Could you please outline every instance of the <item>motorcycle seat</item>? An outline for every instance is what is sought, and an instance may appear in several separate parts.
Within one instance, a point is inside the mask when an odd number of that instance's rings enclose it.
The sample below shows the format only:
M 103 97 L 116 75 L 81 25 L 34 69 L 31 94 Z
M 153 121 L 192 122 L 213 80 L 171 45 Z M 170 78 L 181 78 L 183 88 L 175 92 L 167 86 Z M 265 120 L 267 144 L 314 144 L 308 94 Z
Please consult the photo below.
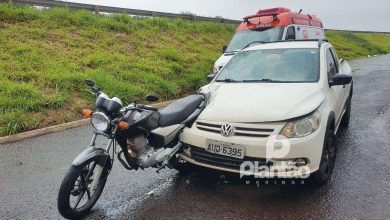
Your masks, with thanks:
M 203 97 L 202 95 L 191 95 L 184 98 L 182 98 L 173 102 L 163 109 L 159 111 L 160 116 L 159 121 L 159 125 L 163 127 L 181 123 L 183 121 L 193 113 L 200 105 L 202 103 Z

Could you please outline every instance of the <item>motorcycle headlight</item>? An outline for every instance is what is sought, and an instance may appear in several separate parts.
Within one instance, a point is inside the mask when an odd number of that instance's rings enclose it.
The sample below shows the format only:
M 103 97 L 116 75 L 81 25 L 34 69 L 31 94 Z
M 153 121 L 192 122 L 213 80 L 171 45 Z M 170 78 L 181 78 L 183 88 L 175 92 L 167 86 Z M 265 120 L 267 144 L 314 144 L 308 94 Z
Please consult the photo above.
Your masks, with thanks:
M 103 132 L 107 130 L 110 124 L 110 120 L 104 113 L 100 112 L 96 112 L 92 114 L 91 121 L 92 126 L 98 131 Z
M 320 113 L 317 111 L 311 115 L 305 118 L 296 121 L 290 122 L 287 123 L 280 133 L 282 135 L 286 137 L 287 138 L 297 138 L 306 136 L 311 134 L 317 130 L 319 128 L 320 124 Z

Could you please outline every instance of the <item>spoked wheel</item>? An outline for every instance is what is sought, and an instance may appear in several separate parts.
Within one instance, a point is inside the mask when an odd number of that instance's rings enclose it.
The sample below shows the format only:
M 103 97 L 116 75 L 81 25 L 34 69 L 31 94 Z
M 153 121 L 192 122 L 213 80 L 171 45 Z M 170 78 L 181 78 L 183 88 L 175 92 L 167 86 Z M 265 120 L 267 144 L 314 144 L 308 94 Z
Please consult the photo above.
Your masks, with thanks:
M 336 153 L 335 138 L 332 130 L 328 129 L 327 129 L 324 141 L 324 143 L 319 170 L 317 171 L 313 174 L 313 178 L 314 182 L 320 185 L 321 185 L 327 182 L 332 174 L 336 159 Z
M 109 171 L 109 162 L 100 165 L 97 161 L 93 160 L 85 163 L 79 166 L 72 166 L 66 175 L 61 185 L 58 196 L 58 208 L 61 215 L 66 218 L 71 219 L 76 219 L 81 217 L 88 213 L 100 196 L 104 188 Z

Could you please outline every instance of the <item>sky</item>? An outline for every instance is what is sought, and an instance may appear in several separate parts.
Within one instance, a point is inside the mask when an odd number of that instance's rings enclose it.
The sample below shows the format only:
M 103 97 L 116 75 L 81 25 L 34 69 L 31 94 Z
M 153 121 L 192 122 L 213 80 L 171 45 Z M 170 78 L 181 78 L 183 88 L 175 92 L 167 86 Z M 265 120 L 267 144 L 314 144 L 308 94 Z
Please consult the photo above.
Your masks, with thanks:
M 298 11 L 302 9 L 304 13 L 314 14 L 322 20 L 325 28 L 330 29 L 355 30 L 364 31 L 379 31 L 390 32 L 390 0 L 67 0 L 67 1 L 98 5 L 113 6 L 118 7 L 176 13 L 188 11 L 201 16 L 212 16 L 210 17 L 220 16 L 231 19 L 241 20 L 244 16 L 254 14 L 257 10 L 275 7 L 286 7 L 293 11 Z

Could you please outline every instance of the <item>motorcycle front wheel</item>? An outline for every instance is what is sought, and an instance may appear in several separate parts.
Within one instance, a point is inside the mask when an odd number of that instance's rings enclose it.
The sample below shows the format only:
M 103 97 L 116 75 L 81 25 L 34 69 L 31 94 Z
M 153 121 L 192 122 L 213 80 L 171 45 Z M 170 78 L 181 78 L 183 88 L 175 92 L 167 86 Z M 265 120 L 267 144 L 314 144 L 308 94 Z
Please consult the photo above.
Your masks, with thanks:
M 108 162 L 101 165 L 93 159 L 78 166 L 72 166 L 68 171 L 61 185 L 58 196 L 58 210 L 63 217 L 70 219 L 77 219 L 85 216 L 94 205 L 99 198 L 104 188 L 110 168 Z

